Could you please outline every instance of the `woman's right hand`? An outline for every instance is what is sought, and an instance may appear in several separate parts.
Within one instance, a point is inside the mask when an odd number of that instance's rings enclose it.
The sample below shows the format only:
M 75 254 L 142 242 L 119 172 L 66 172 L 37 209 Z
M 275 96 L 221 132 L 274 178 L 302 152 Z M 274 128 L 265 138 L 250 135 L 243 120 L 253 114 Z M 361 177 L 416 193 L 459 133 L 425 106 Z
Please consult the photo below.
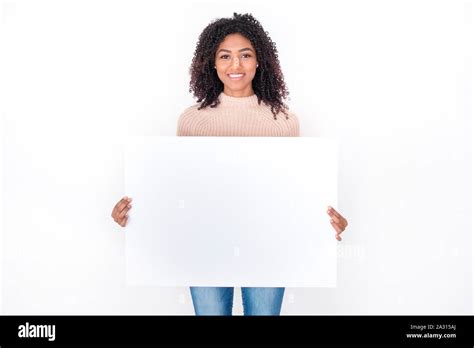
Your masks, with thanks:
M 126 196 L 120 200 L 114 207 L 111 215 L 115 222 L 116 222 L 124 228 L 126 224 L 128 219 L 128 212 L 131 207 L 130 201 L 133 199 Z

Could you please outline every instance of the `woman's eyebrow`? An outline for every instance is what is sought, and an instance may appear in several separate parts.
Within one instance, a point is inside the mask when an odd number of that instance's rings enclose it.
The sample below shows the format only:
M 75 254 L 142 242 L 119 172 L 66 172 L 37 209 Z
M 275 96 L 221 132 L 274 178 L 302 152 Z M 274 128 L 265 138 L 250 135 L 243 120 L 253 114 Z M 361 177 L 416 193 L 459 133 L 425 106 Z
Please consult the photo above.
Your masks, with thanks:
M 250 48 L 243 48 L 239 50 L 239 52 L 248 51 L 252 51 L 252 52 L 254 51 Z M 231 53 L 231 51 L 226 49 L 221 49 L 216 53 L 220 53 L 222 50 L 222 52 L 226 52 Z

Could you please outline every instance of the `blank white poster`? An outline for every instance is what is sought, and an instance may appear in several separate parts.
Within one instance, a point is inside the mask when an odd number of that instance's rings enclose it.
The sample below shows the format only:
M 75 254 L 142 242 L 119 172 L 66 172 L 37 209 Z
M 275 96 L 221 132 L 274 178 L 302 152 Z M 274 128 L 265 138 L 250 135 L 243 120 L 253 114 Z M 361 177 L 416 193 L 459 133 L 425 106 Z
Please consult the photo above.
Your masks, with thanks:
M 330 225 L 327 205 L 337 208 L 338 142 L 333 138 L 289 137 L 145 137 L 128 137 L 124 144 L 125 182 L 125 194 L 133 198 L 125 233 L 126 237 L 126 277 L 128 286 L 216 286 L 281 287 L 335 287 L 337 266 L 335 229 Z

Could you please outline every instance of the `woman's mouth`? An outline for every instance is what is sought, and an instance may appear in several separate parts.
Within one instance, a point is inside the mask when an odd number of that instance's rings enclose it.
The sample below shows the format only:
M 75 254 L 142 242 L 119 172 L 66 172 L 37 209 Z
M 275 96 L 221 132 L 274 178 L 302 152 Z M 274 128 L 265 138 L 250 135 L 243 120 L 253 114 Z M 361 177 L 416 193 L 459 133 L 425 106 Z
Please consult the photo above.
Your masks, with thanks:
M 232 80 L 238 80 L 242 79 L 245 74 L 228 74 L 227 76 Z

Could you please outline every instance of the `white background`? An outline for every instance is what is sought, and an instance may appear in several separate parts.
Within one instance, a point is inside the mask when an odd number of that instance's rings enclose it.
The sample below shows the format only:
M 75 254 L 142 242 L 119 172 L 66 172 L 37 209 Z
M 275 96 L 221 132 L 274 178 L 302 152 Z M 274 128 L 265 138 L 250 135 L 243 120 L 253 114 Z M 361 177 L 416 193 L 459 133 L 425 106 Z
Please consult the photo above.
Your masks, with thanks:
M 0 314 L 194 314 L 188 288 L 125 287 L 124 237 L 126 230 L 115 224 L 110 216 L 114 204 L 125 194 L 120 141 L 127 135 L 175 135 L 179 114 L 194 101 L 188 91 L 188 70 L 199 33 L 214 18 L 231 16 L 233 12 L 252 12 L 277 44 L 280 60 L 291 95 L 290 108 L 299 116 L 302 136 L 338 136 L 340 140 L 338 208 L 350 223 L 339 246 L 338 289 L 287 289 L 281 314 L 467 314 L 473 312 L 472 163 L 472 1 L 214 1 L 91 1 L 2 1 L 0 9 L 0 113 L 2 196 L 0 247 Z M 240 292 L 236 290 L 234 313 L 242 313 Z

